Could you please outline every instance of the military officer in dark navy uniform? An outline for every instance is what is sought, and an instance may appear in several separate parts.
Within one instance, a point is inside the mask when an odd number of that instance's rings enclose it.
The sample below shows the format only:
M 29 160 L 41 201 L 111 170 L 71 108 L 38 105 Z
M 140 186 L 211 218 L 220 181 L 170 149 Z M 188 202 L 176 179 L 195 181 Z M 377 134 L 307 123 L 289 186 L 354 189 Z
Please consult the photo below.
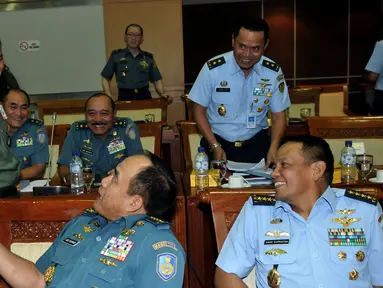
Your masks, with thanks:
M 1 102 L 3 98 L 7 93 L 8 89 L 19 89 L 19 85 L 16 79 L 10 70 L 8 66 L 5 65 L 4 60 L 4 56 L 2 50 L 2 44 L 0 40 L 0 100 Z
M 86 103 L 86 121 L 78 121 L 72 124 L 71 128 L 64 143 L 61 154 L 58 160 L 60 177 L 65 181 L 69 180 L 67 176 L 70 174 L 69 167 L 73 152 L 79 152 L 84 166 L 92 167 L 96 175 L 96 182 L 98 182 L 127 157 L 130 156 L 143 153 L 143 149 L 141 143 L 138 129 L 134 122 L 128 118 L 116 118 L 116 114 L 114 102 L 110 97 L 104 94 L 95 94 L 88 99 Z
M 234 31 L 232 39 L 233 51 L 220 55 L 207 62 L 202 69 L 189 94 L 189 99 L 194 102 L 194 114 L 199 129 L 203 136 L 201 143 L 207 151 L 211 151 L 213 159 L 255 163 L 265 158 L 267 167 L 274 161 L 279 142 L 285 131 L 286 127 L 285 110 L 291 105 L 283 74 L 279 65 L 263 55 L 268 43 L 269 26 L 262 18 L 256 18 L 245 22 Z M 268 120 L 267 116 L 269 108 L 272 114 L 271 142 L 268 134 Z
M 123 49 L 118 49 L 113 51 L 108 61 L 101 74 L 102 78 L 102 83 L 104 90 L 107 95 L 111 96 L 110 83 L 114 74 L 115 74 L 118 88 L 118 100 L 122 101 L 131 100 L 151 99 L 152 97 L 149 88 L 149 82 L 153 83 L 158 94 L 162 97 L 168 100 L 168 104 L 172 100 L 170 96 L 164 92 L 162 77 L 156 64 L 153 54 L 141 50 L 140 47 L 143 41 L 143 30 L 141 26 L 137 24 L 130 24 L 125 30 L 125 35 L 124 37 L 127 47 Z
M 80 216 L 75 218 L 66 225 L 52 245 L 37 262 L 36 265 L 13 254 L 0 243 L 0 275 L 13 287 L 28 287 L 41 288 L 45 287 L 68 288 L 87 288 L 91 287 L 106 288 L 110 287 L 131 288 L 135 287 L 176 288 L 182 287 L 184 275 L 185 255 L 183 248 L 170 229 L 171 224 L 159 219 L 168 211 L 173 209 L 176 201 L 177 189 L 176 180 L 173 173 L 163 165 L 160 158 L 152 154 L 130 156 L 117 166 L 115 174 L 103 179 L 99 192 L 100 196 L 94 203 L 94 208 L 89 208 Z
M 24 90 L 11 89 L 3 100 L 3 106 L 7 116 L 7 122 L 10 127 L 8 133 L 10 137 L 10 145 L 12 152 L 21 160 L 21 169 L 18 181 L 35 179 L 42 177 L 49 159 L 48 139 L 43 121 L 35 119 L 28 119 L 30 100 L 28 95 Z

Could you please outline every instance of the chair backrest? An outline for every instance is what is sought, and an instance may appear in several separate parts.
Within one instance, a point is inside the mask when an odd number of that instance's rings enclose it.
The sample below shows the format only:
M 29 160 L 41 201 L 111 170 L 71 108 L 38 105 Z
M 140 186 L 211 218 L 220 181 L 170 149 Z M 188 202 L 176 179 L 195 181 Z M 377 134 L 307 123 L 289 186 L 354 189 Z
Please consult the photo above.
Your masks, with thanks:
M 155 154 L 160 157 L 161 157 L 162 132 L 162 126 L 163 126 L 161 122 L 156 122 L 152 123 L 141 123 L 137 125 L 139 129 L 140 138 L 143 149 L 147 150 Z
M 346 140 L 351 140 L 355 142 L 364 142 L 365 149 L 366 153 L 374 155 L 374 164 L 383 164 L 383 117 L 351 117 L 345 116 L 343 117 L 308 117 L 307 121 L 309 129 L 311 135 L 322 137 L 328 142 L 334 155 L 335 162 L 338 163 L 340 159 L 340 154 Z
M 291 103 L 292 104 L 289 109 L 289 117 L 294 118 L 300 118 L 300 109 L 305 108 L 311 108 L 311 116 L 320 116 L 320 107 L 319 103 L 320 97 L 320 88 L 303 88 L 301 89 L 289 89 L 289 95 Z
M 165 99 L 161 98 L 154 99 L 129 101 L 120 101 L 116 102 L 117 117 L 128 117 L 134 121 L 153 122 L 160 122 L 167 123 L 167 103 Z M 75 121 L 84 120 L 85 106 L 86 99 L 80 99 L 78 100 L 61 100 L 46 102 L 48 101 L 42 101 L 38 102 L 38 110 L 39 118 L 45 121 L 45 123 L 50 125 L 52 122 L 52 116 L 53 112 L 57 112 L 57 117 L 56 124 L 71 124 Z
M 200 146 L 200 142 L 202 135 L 198 131 L 197 126 L 195 122 L 187 121 L 177 121 L 177 126 L 181 134 L 184 161 L 185 163 L 185 172 L 189 173 L 193 170 L 194 164 L 194 159 L 198 151 L 198 147 Z
M 72 125 L 66 124 L 58 124 L 60 125 L 55 125 L 55 127 L 52 146 L 50 146 L 51 141 L 52 127 L 51 125 L 46 126 L 47 134 L 48 136 L 49 152 L 51 156 L 51 167 L 50 176 L 52 177 L 56 174 L 57 170 L 57 164 L 56 164 L 59 156 L 61 152 L 62 147 L 65 140 L 68 132 L 71 126 Z M 47 178 L 48 171 L 46 168 L 43 178 Z
M 192 101 L 188 98 L 188 94 L 183 94 L 181 97 L 181 98 L 185 103 L 185 109 L 187 113 L 186 118 L 189 121 L 195 121 L 193 111 L 193 101 Z

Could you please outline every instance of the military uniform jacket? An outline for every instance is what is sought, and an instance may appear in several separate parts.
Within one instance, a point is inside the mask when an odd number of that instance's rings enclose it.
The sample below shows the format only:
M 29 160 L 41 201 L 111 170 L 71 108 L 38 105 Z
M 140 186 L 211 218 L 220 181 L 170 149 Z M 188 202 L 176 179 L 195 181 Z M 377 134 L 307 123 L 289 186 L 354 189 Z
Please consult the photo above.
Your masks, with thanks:
M 140 140 L 138 128 L 134 122 L 128 118 L 117 118 L 113 126 L 105 140 L 101 140 L 100 138 L 94 135 L 87 125 L 85 121 L 78 121 L 72 124 L 71 128 L 64 142 L 58 164 L 69 166 L 73 152 L 79 152 L 84 166 L 92 166 L 97 174 L 105 175 L 109 171 L 113 169 L 128 156 L 144 153 Z
M 106 219 L 94 212 L 94 209 L 90 208 L 83 213 L 83 215 L 74 219 L 66 225 L 56 240 L 44 255 L 37 261 L 36 265 L 39 271 L 44 274 L 47 287 L 68 288 L 88 288 L 92 287 L 105 288 L 122 288 L 151 287 L 155 288 L 168 287 L 182 287 L 185 261 L 185 255 L 182 247 L 170 230 L 170 224 L 155 218 L 151 218 L 143 214 L 124 217 L 109 223 Z
M 229 273 L 233 273 L 244 279 L 256 265 L 256 279 L 258 288 L 268 288 L 267 276 L 270 270 L 277 265 L 277 270 L 280 274 L 280 288 L 315 287 L 330 288 L 337 287 L 360 288 L 383 285 L 382 265 L 383 261 L 383 223 L 382 208 L 375 197 L 353 191 L 346 191 L 342 189 L 333 189 L 329 187 L 316 202 L 307 221 L 291 209 L 290 205 L 266 196 L 252 196 L 244 206 L 229 234 L 224 244 L 216 263 L 220 268 Z
M 14 154 L 20 159 L 21 163 L 21 170 L 32 166 L 36 164 L 44 164 L 48 163 L 49 159 L 48 136 L 47 138 L 46 129 L 42 121 L 37 119 L 28 119 L 21 128 L 14 132 L 11 138 L 11 149 Z
M 124 49 L 119 49 L 112 52 L 108 61 L 101 74 L 105 79 L 111 80 L 115 73 L 118 88 L 131 89 L 136 89 L 145 87 L 149 85 L 149 81 L 154 82 L 161 80 L 162 77 L 151 53 L 142 51 L 134 58 L 128 47 Z
M 5 65 L 5 66 L 1 74 L 0 75 L 0 101 L 2 101 L 4 96 L 6 95 L 8 90 L 11 89 L 18 89 L 19 87 L 19 85 L 16 79 L 10 70 L 8 66 Z
M 8 146 L 7 124 L 0 114 L 0 189 L 5 188 L 11 186 L 15 184 L 19 176 L 20 164 L 20 160 L 12 152 Z
M 365 69 L 368 71 L 373 72 L 379 74 L 379 75 L 377 79 L 375 89 L 383 91 L 383 40 L 380 40 L 382 41 L 377 42 L 374 49 L 373 53 Z
M 290 101 L 287 88 L 281 68 L 267 57 L 262 56 L 260 60 L 253 68 L 246 79 L 244 73 L 238 65 L 232 51 L 216 57 L 206 63 L 200 72 L 197 79 L 190 92 L 188 98 L 202 106 L 207 107 L 207 117 L 213 132 L 230 142 L 248 140 L 261 130 L 268 128 L 267 113 L 269 108 L 272 112 L 282 112 L 290 106 Z M 247 118 L 250 114 L 254 115 L 256 119 L 256 128 L 247 128 Z

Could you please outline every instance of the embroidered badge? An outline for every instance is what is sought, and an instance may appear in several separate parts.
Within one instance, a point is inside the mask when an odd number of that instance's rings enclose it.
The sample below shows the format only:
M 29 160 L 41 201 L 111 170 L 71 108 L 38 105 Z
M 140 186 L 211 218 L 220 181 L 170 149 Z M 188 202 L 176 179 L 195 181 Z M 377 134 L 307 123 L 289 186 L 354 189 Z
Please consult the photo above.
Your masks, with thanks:
M 284 82 L 281 82 L 278 87 L 279 87 L 279 90 L 282 94 L 284 92 L 285 86 Z
M 207 62 L 207 63 L 209 70 L 211 70 L 222 65 L 226 63 L 226 62 L 224 57 L 220 57 L 220 58 L 215 59 Z
M 158 250 L 158 249 L 167 247 L 175 250 L 178 251 L 177 247 L 176 246 L 173 242 L 167 241 L 160 241 L 162 242 L 158 242 L 152 245 L 152 246 L 154 250 Z
M 163 281 L 167 282 L 173 278 L 176 275 L 177 271 L 177 262 L 178 258 L 174 254 L 168 253 L 157 254 L 157 262 L 156 271 L 159 276 Z
M 45 139 L 45 134 L 43 133 L 39 133 L 37 136 L 38 140 L 40 143 L 44 143 Z
M 366 239 L 363 228 L 330 228 L 329 230 L 328 228 L 329 242 L 330 246 L 366 246 L 367 244 Z
M 130 139 L 134 140 L 136 138 L 136 134 L 133 127 L 133 124 L 132 123 L 128 125 L 126 129 L 126 133 L 125 133 Z
M 91 227 L 87 225 L 83 225 L 84 232 L 89 233 L 90 232 L 94 232 L 94 229 Z
M 348 227 L 353 223 L 360 221 L 361 218 L 347 218 L 347 216 L 346 216 L 342 218 L 334 218 L 333 217 L 332 222 L 336 222 L 341 224 L 344 227 Z
M 271 224 L 279 224 L 283 222 L 283 220 L 279 218 L 275 218 L 271 220 L 270 223 Z
M 378 223 L 381 223 L 383 219 L 383 214 L 379 216 L 381 217 L 378 218 Z
M 279 248 L 274 248 L 265 252 L 265 255 L 273 256 L 284 255 L 282 254 L 286 254 L 288 253 L 284 250 Z
M 284 79 L 284 75 L 283 74 L 279 74 L 281 75 L 278 75 L 277 79 L 276 77 L 277 82 L 278 82 Z
M 124 235 L 119 235 L 117 239 L 117 237 L 112 237 L 108 240 L 106 244 L 102 250 L 101 253 L 103 255 L 123 262 L 126 258 L 134 245 L 134 242 L 128 240 L 128 236 Z

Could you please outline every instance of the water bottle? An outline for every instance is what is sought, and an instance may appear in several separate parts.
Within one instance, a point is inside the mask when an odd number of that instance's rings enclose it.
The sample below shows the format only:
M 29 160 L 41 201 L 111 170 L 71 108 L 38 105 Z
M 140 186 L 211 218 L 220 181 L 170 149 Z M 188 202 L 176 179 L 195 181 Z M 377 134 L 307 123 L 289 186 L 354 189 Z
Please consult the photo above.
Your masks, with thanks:
M 352 146 L 352 141 L 345 141 L 345 147 L 342 149 L 341 154 L 341 182 L 347 184 L 351 184 L 355 183 L 356 175 L 356 152 L 354 148 Z
M 72 159 L 70 163 L 71 183 L 71 193 L 75 195 L 83 194 L 84 192 L 84 186 L 83 169 L 82 171 L 83 166 L 82 161 L 80 157 L 78 152 L 74 152 L 73 155 Z
M 208 191 L 209 183 L 209 176 L 208 172 L 209 166 L 209 162 L 208 157 L 203 147 L 198 147 L 198 152 L 195 158 L 195 182 L 196 192 L 206 192 Z

